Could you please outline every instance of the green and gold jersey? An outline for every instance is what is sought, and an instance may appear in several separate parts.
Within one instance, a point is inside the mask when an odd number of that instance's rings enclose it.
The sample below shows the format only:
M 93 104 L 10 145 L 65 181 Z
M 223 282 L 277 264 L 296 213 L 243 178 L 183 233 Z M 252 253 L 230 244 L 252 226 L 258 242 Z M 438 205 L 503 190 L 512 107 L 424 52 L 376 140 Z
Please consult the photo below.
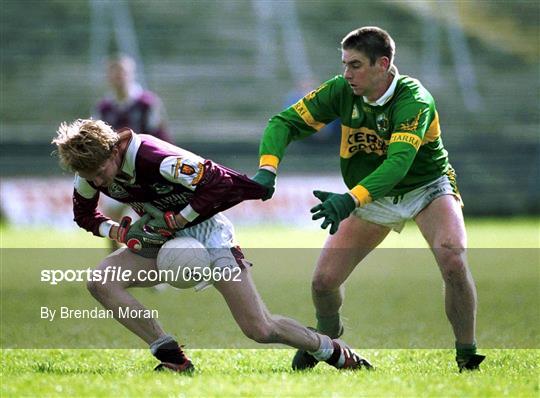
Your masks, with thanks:
M 264 132 L 260 147 L 260 165 L 277 167 L 284 154 L 286 146 L 292 141 L 301 139 L 313 134 L 335 119 L 341 118 L 341 143 L 340 147 L 341 171 L 345 183 L 362 205 L 384 196 L 401 195 L 437 178 L 451 170 L 442 141 L 438 117 L 433 98 L 418 80 L 405 76 L 399 76 L 395 69 L 396 76 L 386 94 L 389 99 L 381 105 L 370 105 L 360 96 L 356 96 L 347 82 L 341 75 L 326 82 L 290 107 L 272 118 Z

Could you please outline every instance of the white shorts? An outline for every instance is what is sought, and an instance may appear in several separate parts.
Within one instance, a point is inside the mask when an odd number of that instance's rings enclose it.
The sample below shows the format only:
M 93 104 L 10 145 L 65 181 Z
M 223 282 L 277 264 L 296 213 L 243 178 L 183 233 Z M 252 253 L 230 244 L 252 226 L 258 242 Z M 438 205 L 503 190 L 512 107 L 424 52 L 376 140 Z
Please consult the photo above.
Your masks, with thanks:
M 211 261 L 210 263 L 212 268 L 245 268 L 252 265 L 246 261 L 240 248 L 235 245 L 234 232 L 234 227 L 230 220 L 219 212 L 218 214 L 207 220 L 194 226 L 176 232 L 174 236 L 181 237 L 191 237 L 202 243 L 209 253 Z
M 362 207 L 355 209 L 351 214 L 369 222 L 388 227 L 399 233 L 404 228 L 406 221 L 412 219 L 435 199 L 444 195 L 453 195 L 463 206 L 455 181 L 453 171 L 448 175 L 444 175 L 425 185 L 399 196 L 380 198 Z

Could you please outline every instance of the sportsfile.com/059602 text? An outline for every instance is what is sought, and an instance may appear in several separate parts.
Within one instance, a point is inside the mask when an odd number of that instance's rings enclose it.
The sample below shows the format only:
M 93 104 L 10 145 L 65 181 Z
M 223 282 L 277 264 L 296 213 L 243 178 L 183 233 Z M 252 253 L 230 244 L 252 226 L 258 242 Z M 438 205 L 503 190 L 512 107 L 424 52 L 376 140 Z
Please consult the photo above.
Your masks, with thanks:
M 63 282 L 99 282 L 103 284 L 113 281 L 122 282 L 137 281 L 160 282 L 160 283 L 178 280 L 199 282 L 202 281 L 211 282 L 228 281 L 240 281 L 241 267 L 219 269 L 207 267 L 179 268 L 175 270 L 140 270 L 135 273 L 131 270 L 118 266 L 112 266 L 102 270 L 89 268 L 73 270 L 74 269 L 45 269 L 41 271 L 40 277 L 40 281 L 53 285 Z

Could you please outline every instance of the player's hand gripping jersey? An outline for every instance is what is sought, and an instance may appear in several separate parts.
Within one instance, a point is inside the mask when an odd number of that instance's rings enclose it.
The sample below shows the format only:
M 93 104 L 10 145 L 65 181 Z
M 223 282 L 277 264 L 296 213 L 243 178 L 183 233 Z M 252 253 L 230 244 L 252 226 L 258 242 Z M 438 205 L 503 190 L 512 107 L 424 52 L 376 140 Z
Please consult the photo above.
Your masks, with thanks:
M 147 201 L 160 210 L 179 212 L 188 222 L 187 227 L 195 225 L 245 200 L 252 199 L 261 199 L 266 193 L 267 189 L 235 171 L 200 157 L 190 152 L 167 143 L 149 135 L 131 133 L 131 138 L 122 163 L 121 169 L 113 183 L 106 187 L 97 187 L 92 183 L 76 175 L 73 199 L 75 220 L 79 226 L 99 236 L 107 236 L 110 228 L 109 219 L 97 210 L 97 206 L 100 192 L 120 202 L 129 204 L 139 215 L 144 214 L 143 206 Z
M 384 196 L 394 196 L 403 194 L 427 183 L 446 173 L 453 174 L 442 142 L 438 117 L 433 98 L 420 82 L 407 76 L 400 76 L 394 67 L 395 77 L 388 91 L 374 104 L 367 104 L 362 97 L 355 95 L 347 82 L 341 75 L 326 82 L 286 110 L 271 119 L 264 133 L 260 148 L 260 165 L 277 167 L 284 154 L 286 146 L 292 141 L 301 139 L 315 133 L 333 120 L 340 118 L 342 135 L 340 148 L 341 172 L 346 185 L 362 205 Z

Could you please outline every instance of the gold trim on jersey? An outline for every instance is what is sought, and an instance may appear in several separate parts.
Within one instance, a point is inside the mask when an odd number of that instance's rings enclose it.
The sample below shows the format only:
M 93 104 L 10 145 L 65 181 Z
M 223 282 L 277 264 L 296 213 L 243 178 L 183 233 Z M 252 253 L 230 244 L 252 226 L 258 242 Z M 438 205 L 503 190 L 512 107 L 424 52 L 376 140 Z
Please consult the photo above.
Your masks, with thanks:
M 316 95 L 319 92 L 327 86 L 326 82 L 325 84 L 323 84 L 315 90 L 313 90 L 303 97 L 305 98 L 305 99 L 309 101 L 313 99 Z
M 418 113 L 416 117 L 410 122 L 402 122 L 397 130 L 400 131 L 404 131 L 408 132 L 415 131 L 418 129 L 419 120 L 423 111 L 421 108 Z
M 459 190 L 457 183 L 455 170 L 451 167 L 450 167 L 445 174 L 448 178 L 451 187 L 454 194 L 459 201 L 462 208 L 464 207 L 464 203 Z
M 369 192 L 365 187 L 361 185 L 356 185 L 350 192 L 353 194 L 360 204 L 360 206 L 363 206 L 373 201 L 370 193 Z
M 293 108 L 306 124 L 311 127 L 318 131 L 323 128 L 325 124 L 314 119 L 314 118 L 304 103 L 303 99 L 300 99 L 297 103 L 293 105 Z
M 436 111 L 434 119 L 430 125 L 424 136 L 424 139 L 422 140 L 422 144 L 424 144 L 432 142 L 436 140 L 440 137 L 441 133 L 438 114 Z
M 341 126 L 342 132 L 340 151 L 340 156 L 345 159 L 350 158 L 360 151 L 367 153 L 374 153 L 380 156 L 386 154 L 387 150 L 388 142 L 379 136 L 376 131 L 365 127 L 353 128 L 343 125 Z
M 179 175 L 181 169 L 182 163 L 182 158 L 177 158 L 176 163 L 173 167 L 173 171 L 172 173 L 175 179 L 177 179 Z
M 417 151 L 422 144 L 422 140 L 417 135 L 409 133 L 401 132 L 396 132 L 392 134 L 390 141 L 390 145 L 393 143 L 400 143 L 398 142 L 406 143 L 412 145 Z
M 204 170 L 205 172 L 204 166 L 202 163 L 198 163 L 198 168 L 199 168 L 198 172 L 196 176 L 192 181 L 191 185 L 194 186 L 198 184 L 200 182 L 204 175 Z
M 277 156 L 273 155 L 262 155 L 260 158 L 259 167 L 268 166 L 269 166 L 273 167 L 277 169 L 279 163 L 279 159 Z

